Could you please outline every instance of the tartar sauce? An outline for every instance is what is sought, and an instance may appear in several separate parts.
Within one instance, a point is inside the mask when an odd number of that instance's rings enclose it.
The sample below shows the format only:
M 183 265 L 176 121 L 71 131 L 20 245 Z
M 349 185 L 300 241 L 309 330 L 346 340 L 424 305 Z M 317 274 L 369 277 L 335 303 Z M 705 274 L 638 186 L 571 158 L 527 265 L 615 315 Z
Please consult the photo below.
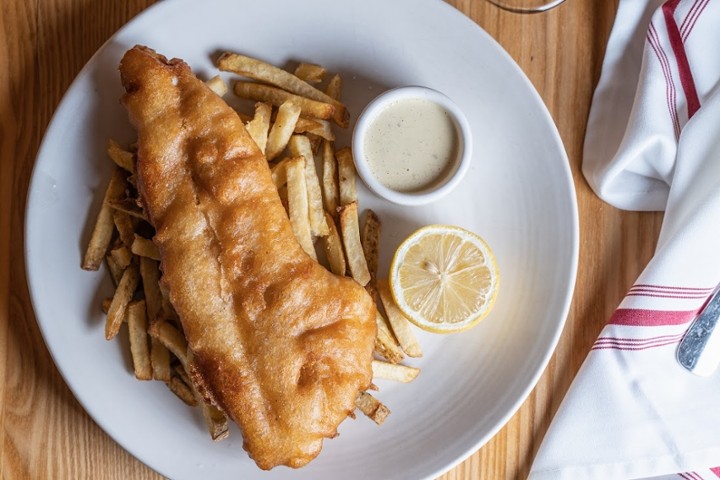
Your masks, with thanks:
M 430 187 L 443 179 L 453 168 L 457 159 L 458 133 L 450 115 L 442 106 L 425 99 L 408 98 L 394 101 L 379 112 L 368 128 L 364 142 L 364 147 L 368 165 L 373 175 L 385 186 L 396 191 L 408 193 L 420 191 Z

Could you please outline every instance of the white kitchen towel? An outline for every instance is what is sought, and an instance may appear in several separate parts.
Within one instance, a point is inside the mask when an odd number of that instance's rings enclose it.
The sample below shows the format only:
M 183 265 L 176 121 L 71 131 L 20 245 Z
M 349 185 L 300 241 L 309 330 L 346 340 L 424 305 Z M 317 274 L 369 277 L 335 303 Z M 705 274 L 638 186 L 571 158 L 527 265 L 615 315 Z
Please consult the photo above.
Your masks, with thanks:
M 695 480 L 720 479 L 720 370 L 709 377 L 698 377 L 683 369 L 674 359 L 679 341 L 720 280 L 720 76 L 720 0 L 620 0 L 589 118 L 584 151 L 583 172 L 594 191 L 607 202 L 619 208 L 633 210 L 666 210 L 655 255 L 627 294 L 597 339 L 559 408 L 538 451 L 530 472 L 530 480 L 659 478 Z M 592 225 L 584 226 L 592 235 Z

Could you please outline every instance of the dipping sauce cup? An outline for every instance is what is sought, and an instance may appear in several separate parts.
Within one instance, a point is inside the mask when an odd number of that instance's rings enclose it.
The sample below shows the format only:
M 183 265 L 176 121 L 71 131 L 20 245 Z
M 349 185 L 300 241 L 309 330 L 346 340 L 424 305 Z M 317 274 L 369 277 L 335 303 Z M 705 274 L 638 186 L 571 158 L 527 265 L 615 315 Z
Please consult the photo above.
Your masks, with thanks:
M 422 205 L 438 200 L 458 185 L 469 168 L 472 155 L 472 141 L 470 127 L 463 113 L 451 99 L 437 91 L 426 87 L 411 86 L 396 88 L 383 93 L 368 104 L 359 117 L 353 132 L 352 145 L 356 169 L 363 182 L 376 194 L 394 203 L 404 205 Z

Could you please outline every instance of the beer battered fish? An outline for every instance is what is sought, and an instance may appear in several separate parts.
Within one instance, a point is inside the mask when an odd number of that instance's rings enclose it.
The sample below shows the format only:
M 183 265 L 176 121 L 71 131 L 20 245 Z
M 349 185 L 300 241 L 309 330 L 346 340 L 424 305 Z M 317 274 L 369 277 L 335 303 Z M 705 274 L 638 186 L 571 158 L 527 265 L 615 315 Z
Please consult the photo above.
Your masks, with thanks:
M 319 454 L 324 438 L 334 437 L 340 424 L 354 408 L 354 398 L 372 382 L 371 362 L 375 332 L 375 306 L 369 295 L 354 280 L 333 275 L 305 254 L 295 237 L 273 182 L 266 159 L 250 137 L 238 115 L 196 77 L 183 60 L 168 60 L 147 47 L 136 46 L 126 53 L 120 64 L 121 79 L 126 92 L 122 100 L 138 133 L 137 185 L 143 205 L 156 231 L 155 240 L 160 250 L 163 279 L 171 302 L 178 313 L 192 353 L 191 374 L 205 397 L 241 426 L 245 449 L 261 469 L 269 469 L 280 464 L 300 468 Z

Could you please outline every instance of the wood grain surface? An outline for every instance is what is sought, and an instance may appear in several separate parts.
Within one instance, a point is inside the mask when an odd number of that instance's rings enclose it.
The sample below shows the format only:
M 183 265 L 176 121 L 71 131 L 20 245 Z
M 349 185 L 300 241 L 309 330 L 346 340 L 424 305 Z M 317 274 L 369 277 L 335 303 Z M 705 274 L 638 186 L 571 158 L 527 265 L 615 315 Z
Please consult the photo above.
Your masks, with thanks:
M 0 479 L 149 479 L 162 478 L 125 452 L 88 417 L 66 386 L 51 360 L 34 317 L 27 288 L 23 252 L 23 231 L 26 192 L 38 147 L 52 114 L 67 87 L 88 59 L 116 30 L 153 2 L 142 0 L 2 0 L 0 13 Z M 453 0 L 453 4 L 490 33 L 520 65 L 540 93 L 557 124 L 568 153 L 577 188 L 581 231 L 580 261 L 576 289 L 570 315 L 556 351 L 536 388 L 506 426 L 485 446 L 442 478 L 446 480 L 525 478 L 538 447 L 557 408 L 601 328 L 652 255 L 662 219 L 661 214 L 621 212 L 601 202 L 590 190 L 580 171 L 584 133 L 593 90 L 598 79 L 604 51 L 617 6 L 617 0 L 569 0 L 553 11 L 537 15 L 517 15 L 501 11 L 482 0 Z

